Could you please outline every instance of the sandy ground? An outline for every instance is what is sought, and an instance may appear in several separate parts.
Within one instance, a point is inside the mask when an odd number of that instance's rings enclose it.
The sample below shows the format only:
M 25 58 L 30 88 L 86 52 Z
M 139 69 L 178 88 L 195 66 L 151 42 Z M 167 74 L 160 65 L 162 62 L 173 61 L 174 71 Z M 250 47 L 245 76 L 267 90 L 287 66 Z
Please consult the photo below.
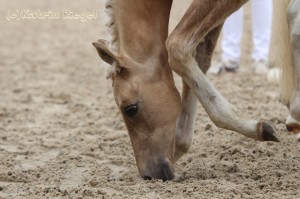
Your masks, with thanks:
M 300 187 L 299 156 L 300 146 L 294 135 L 285 131 L 284 120 L 288 113 L 287 109 L 277 101 L 277 86 L 268 84 L 265 78 L 252 75 L 250 69 L 250 60 L 251 44 L 249 26 L 247 26 L 243 47 L 244 53 L 241 72 L 237 74 L 226 74 L 221 77 L 208 76 L 225 97 L 236 106 L 246 117 L 253 118 L 271 119 L 278 132 L 281 143 L 261 143 L 245 138 L 239 134 L 216 128 L 199 104 L 194 141 L 190 151 L 176 165 L 176 179 L 170 182 L 145 181 L 140 178 L 136 166 L 130 141 L 113 99 L 111 82 L 105 79 L 105 72 L 100 66 L 98 56 L 90 43 L 104 35 L 103 19 L 100 14 L 102 1 L 93 0 L 77 1 L 67 0 L 63 1 L 29 0 L 24 1 L 10 0 L 0 0 L 1 21 L 0 26 L 0 170 L 0 199 L 35 198 L 247 198 L 300 198 Z M 31 19 L 7 20 L 5 16 L 8 10 L 24 9 L 61 12 L 65 10 L 98 12 L 96 19 L 82 22 L 78 20 L 54 19 L 35 20 Z M 170 27 L 174 27 L 187 6 L 188 1 L 177 0 Z M 221 55 L 217 49 L 216 60 Z M 176 81 L 180 87 L 180 80 L 177 76 Z M 250 19 L 247 14 L 248 25 Z

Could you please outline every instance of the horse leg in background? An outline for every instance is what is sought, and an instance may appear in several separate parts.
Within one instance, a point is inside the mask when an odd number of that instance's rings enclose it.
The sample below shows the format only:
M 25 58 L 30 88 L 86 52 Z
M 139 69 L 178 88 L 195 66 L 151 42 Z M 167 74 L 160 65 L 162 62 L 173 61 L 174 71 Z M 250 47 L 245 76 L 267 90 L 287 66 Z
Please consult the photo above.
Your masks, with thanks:
M 290 30 L 290 35 L 292 51 L 293 63 L 293 90 L 290 101 L 290 115 L 286 123 L 288 129 L 295 132 L 295 133 L 299 133 L 300 131 L 300 0 L 292 0 L 290 4 L 288 9 L 287 16 L 288 21 Z M 298 136 L 298 140 L 300 141 L 300 133 Z
M 177 120 L 176 131 L 176 141 L 175 158 L 176 162 L 181 156 L 187 152 L 191 145 L 193 138 L 195 122 L 196 118 L 197 106 L 197 97 L 193 93 L 187 84 L 183 81 L 182 102 L 181 111 Z M 222 28 L 222 25 L 219 26 L 212 31 L 204 38 L 204 41 L 199 44 L 196 49 L 196 56 L 195 58 L 197 62 L 198 66 L 202 71 L 205 74 L 210 66 L 213 53 L 215 47 Z
M 244 119 L 239 116 L 234 106 L 229 103 L 214 87 L 197 65 L 195 58 L 196 47 L 202 42 L 208 34 L 223 23 L 226 18 L 233 12 L 241 7 L 247 0 L 232 0 L 229 4 L 227 0 L 218 0 L 217 2 L 209 0 L 194 0 L 185 14 L 175 29 L 171 34 L 167 40 L 167 46 L 169 57 L 169 64 L 176 73 L 179 74 L 188 85 L 201 103 L 211 119 L 217 126 L 226 129 L 235 131 L 247 137 L 262 141 L 278 141 L 274 131 L 270 124 L 266 122 Z

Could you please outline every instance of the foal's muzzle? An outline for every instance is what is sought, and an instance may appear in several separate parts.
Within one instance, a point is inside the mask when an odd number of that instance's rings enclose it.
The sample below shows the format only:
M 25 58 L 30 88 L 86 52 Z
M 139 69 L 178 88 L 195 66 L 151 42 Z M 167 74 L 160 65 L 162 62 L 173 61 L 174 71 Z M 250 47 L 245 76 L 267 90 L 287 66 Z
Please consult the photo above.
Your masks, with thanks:
M 164 181 L 171 180 L 175 177 L 174 173 L 174 169 L 170 162 L 166 160 L 164 160 L 159 163 L 160 164 L 155 164 L 154 167 L 152 167 L 149 173 L 147 172 L 145 172 L 149 174 L 145 175 L 142 174 L 143 179 L 147 180 L 156 179 L 160 179 Z

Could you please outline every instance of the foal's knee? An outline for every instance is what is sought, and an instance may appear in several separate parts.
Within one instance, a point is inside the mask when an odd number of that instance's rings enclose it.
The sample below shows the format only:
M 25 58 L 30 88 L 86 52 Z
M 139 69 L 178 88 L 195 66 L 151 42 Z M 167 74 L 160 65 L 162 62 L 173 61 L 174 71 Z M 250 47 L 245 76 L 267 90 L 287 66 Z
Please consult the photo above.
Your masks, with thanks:
M 172 35 L 167 39 L 166 43 L 166 47 L 168 52 L 168 59 L 170 66 L 172 69 L 174 71 L 179 75 L 183 77 L 186 73 L 186 68 L 183 66 L 187 66 L 186 65 L 191 58 L 191 56 L 189 52 L 187 50 L 185 43 L 177 36 L 172 36 Z

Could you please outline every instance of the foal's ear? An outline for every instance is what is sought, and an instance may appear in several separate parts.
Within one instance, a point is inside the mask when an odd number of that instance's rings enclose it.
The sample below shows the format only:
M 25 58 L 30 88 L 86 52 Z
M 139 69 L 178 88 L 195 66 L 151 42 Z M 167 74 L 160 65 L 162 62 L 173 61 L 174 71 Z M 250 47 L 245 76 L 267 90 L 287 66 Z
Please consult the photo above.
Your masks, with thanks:
M 99 55 L 102 59 L 102 60 L 111 65 L 118 66 L 120 66 L 120 61 L 114 53 L 110 51 L 108 45 L 109 47 L 109 42 L 101 39 L 97 41 L 92 43 L 93 45 L 96 49 Z

